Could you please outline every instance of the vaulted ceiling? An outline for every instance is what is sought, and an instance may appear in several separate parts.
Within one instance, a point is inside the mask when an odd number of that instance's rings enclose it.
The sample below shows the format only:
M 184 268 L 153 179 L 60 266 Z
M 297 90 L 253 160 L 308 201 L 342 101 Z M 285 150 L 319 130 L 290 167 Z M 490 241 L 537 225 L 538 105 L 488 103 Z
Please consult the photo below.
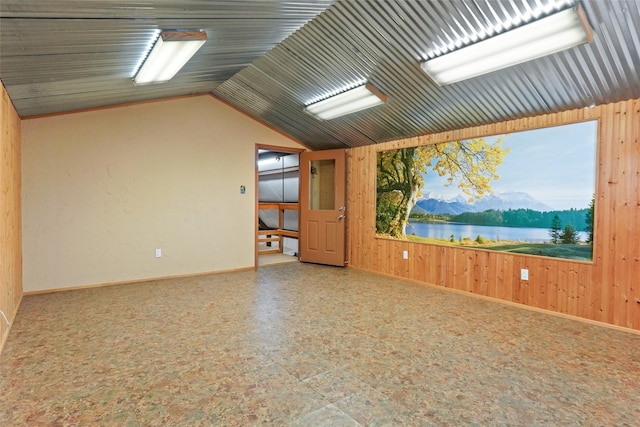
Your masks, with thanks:
M 298 1 L 118 0 L 0 0 L 0 77 L 19 114 L 24 117 L 183 95 L 208 92 L 261 121 L 315 149 L 350 147 L 640 97 L 640 0 L 581 0 L 594 35 L 592 43 L 451 85 L 439 87 L 421 70 L 420 63 L 429 52 L 460 39 L 472 40 L 489 28 L 500 33 L 505 25 L 515 25 L 575 4 L 575 0 L 378 0 Z M 135 86 L 132 81 L 133 72 L 159 29 L 194 29 L 207 31 L 208 42 L 176 77 L 166 84 Z M 387 104 L 328 121 L 319 121 L 302 110 L 312 100 L 360 81 L 368 81 L 387 96 Z

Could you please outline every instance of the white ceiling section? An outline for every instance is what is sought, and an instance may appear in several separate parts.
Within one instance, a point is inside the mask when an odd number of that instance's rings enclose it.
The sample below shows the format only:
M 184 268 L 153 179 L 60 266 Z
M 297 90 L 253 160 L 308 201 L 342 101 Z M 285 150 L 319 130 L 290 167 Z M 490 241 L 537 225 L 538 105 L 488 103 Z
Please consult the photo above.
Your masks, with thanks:
M 208 92 L 315 149 L 351 147 L 408 137 L 640 97 L 640 0 L 580 0 L 594 34 L 592 43 L 440 88 L 419 68 L 423 60 L 578 4 L 573 0 L 420 0 L 254 1 L 161 0 L 141 1 L 0 0 L 0 76 L 19 113 L 23 117 L 188 94 Z M 136 66 L 159 30 L 206 30 L 208 41 L 193 59 L 168 83 L 136 87 L 131 80 Z M 306 104 L 364 81 L 368 82 L 388 98 L 384 105 L 324 122 L 304 113 Z

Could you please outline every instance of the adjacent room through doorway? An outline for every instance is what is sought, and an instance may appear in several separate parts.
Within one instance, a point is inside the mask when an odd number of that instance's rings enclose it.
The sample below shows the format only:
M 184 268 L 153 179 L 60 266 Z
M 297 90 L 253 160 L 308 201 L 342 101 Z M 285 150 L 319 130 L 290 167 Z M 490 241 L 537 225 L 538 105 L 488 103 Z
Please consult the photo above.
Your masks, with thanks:
M 257 250 L 257 266 L 261 266 L 292 262 L 297 262 L 299 258 L 298 240 L 299 234 L 299 152 L 293 152 L 276 147 L 258 147 L 257 160 L 257 215 L 258 227 L 256 244 Z

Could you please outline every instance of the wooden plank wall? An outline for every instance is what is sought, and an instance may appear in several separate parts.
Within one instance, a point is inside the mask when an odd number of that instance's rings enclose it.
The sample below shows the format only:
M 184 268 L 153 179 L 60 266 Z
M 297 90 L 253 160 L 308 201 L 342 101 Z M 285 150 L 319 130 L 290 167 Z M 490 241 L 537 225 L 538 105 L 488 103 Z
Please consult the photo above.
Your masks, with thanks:
M 0 82 L 0 250 L 0 309 L 9 322 L 13 322 L 22 297 L 21 195 L 21 126 L 20 119 L 13 106 L 3 85 Z M 0 313 L 0 354 L 8 335 L 10 327 Z
M 529 118 L 356 148 L 348 150 L 349 263 L 353 267 L 490 297 L 632 329 L 640 329 L 640 99 Z M 376 151 L 526 130 L 594 119 L 599 119 L 599 138 L 597 162 L 594 263 L 588 263 L 548 258 L 381 239 L 375 238 Z M 529 281 L 520 281 L 520 268 L 529 268 Z M 409 250 L 409 260 L 402 260 L 402 250 Z

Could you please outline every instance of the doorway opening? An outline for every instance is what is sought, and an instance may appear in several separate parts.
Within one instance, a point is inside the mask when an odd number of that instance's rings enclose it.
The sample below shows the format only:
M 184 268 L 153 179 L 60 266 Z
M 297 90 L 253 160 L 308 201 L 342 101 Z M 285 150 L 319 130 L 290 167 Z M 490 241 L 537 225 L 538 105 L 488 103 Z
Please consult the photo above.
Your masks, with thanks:
M 257 217 L 256 232 L 256 267 L 282 263 L 295 262 L 299 261 L 299 229 L 300 221 L 299 198 L 300 175 L 299 170 L 300 150 L 258 145 L 256 156 L 257 201 L 256 206 Z

